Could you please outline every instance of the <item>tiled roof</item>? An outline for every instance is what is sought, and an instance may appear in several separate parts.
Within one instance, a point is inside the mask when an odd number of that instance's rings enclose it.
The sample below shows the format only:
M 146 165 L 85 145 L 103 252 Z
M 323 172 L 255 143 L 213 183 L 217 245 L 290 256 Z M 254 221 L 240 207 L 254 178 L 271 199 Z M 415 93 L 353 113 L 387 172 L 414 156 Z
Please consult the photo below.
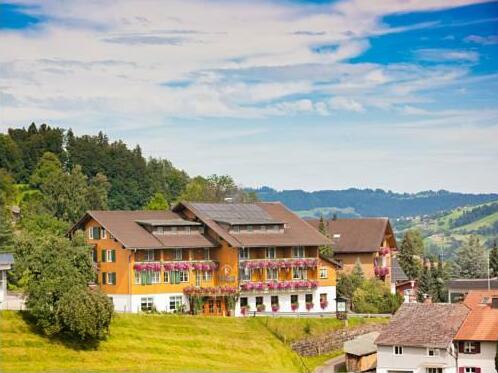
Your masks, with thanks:
M 391 269 L 392 273 L 391 280 L 394 283 L 409 280 L 408 276 L 405 274 L 399 263 L 398 257 L 394 256 L 392 258 Z
M 378 251 L 382 244 L 386 229 L 390 229 L 389 218 L 373 218 L 343 219 L 338 219 L 326 220 L 325 223 L 329 237 L 332 239 L 334 252 L 339 253 L 373 252 Z M 320 222 L 317 218 L 312 220 L 307 221 L 318 230 Z
M 166 220 L 177 221 L 183 218 L 181 216 L 170 211 L 88 211 L 86 215 L 77 223 L 71 228 L 71 232 L 82 227 L 85 222 L 92 218 L 94 219 L 116 238 L 122 245 L 128 248 L 183 248 L 206 247 L 215 247 L 216 245 L 206 237 L 200 233 L 194 232 L 190 234 L 181 234 L 155 235 L 149 232 L 141 225 L 136 221 L 151 220 Z
M 489 291 L 472 291 L 468 293 L 464 301 L 464 304 L 471 309 L 469 314 L 460 328 L 455 338 L 457 340 L 491 341 L 498 341 L 498 308 L 492 308 L 491 303 L 493 298 L 498 298 L 498 291 L 494 290 Z
M 274 221 L 279 222 L 285 222 L 285 230 L 281 233 L 262 233 L 256 232 L 231 234 L 219 224 L 216 219 L 220 219 L 218 212 L 212 214 L 206 205 L 212 205 L 212 211 L 218 211 L 220 204 L 202 204 L 196 203 L 182 202 L 173 209 L 173 211 L 179 212 L 184 208 L 188 209 L 217 234 L 229 243 L 232 247 L 256 247 L 279 246 L 319 246 L 331 244 L 331 241 L 317 231 L 305 221 L 289 210 L 282 204 L 278 202 L 259 202 L 251 204 L 227 204 L 224 206 L 231 206 L 236 205 L 234 211 L 240 211 L 244 210 L 244 206 L 254 206 L 249 209 L 252 213 L 257 211 L 260 218 L 270 222 Z
M 384 328 L 380 335 L 375 342 L 378 345 L 395 345 L 419 347 L 446 348 L 453 340 L 469 311 L 469 310 L 464 304 L 434 304 L 404 303 L 393 317 L 388 326 Z

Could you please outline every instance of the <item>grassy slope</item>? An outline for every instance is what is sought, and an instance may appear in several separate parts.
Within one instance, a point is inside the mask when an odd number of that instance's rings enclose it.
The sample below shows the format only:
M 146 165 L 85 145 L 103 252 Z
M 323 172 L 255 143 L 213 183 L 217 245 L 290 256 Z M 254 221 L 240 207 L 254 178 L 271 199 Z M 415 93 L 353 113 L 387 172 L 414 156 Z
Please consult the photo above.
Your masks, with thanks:
M 245 372 L 249 371 L 268 372 L 298 372 L 300 364 L 297 356 L 271 333 L 262 323 L 254 319 L 194 317 L 183 317 L 159 315 L 118 315 L 114 321 L 111 329 L 112 335 L 99 346 L 98 350 L 91 349 L 87 350 L 71 348 L 59 341 L 52 341 L 33 332 L 18 313 L 5 311 L 1 313 L 0 328 L 1 342 L 0 371 L 58 371 L 63 372 L 102 371 L 110 372 L 127 371 L 204 371 Z

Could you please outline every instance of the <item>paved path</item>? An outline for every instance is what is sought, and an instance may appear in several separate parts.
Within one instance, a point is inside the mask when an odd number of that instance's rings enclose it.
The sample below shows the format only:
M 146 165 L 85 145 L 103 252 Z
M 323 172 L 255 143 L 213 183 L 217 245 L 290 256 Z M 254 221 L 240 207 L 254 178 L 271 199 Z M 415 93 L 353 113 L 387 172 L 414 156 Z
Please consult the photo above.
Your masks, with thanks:
M 335 357 L 327 361 L 321 366 L 317 367 L 313 373 L 333 373 L 337 370 L 336 369 L 345 364 L 345 355 L 342 355 Z
M 5 297 L 3 302 L 0 303 L 0 310 L 21 310 L 25 309 L 24 301 L 21 297 L 17 295 L 12 293 L 8 293 Z

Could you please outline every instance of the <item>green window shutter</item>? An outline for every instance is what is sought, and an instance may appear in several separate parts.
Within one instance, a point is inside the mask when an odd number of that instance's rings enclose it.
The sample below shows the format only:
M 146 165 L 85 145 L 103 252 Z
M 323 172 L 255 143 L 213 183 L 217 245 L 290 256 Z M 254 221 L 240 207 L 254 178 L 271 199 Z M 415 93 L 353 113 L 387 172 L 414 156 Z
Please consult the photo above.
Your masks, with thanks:
M 175 277 L 176 275 L 176 279 L 175 283 L 178 284 L 180 283 L 180 272 L 178 271 L 176 271 Z
M 113 274 L 113 284 L 116 285 L 117 281 L 117 276 L 115 272 Z
M 148 285 L 152 284 L 152 271 L 148 270 L 150 271 L 147 271 L 147 283 Z
M 146 271 L 141 271 L 141 283 L 142 285 L 146 285 L 147 281 L 146 275 Z
M 106 272 L 102 272 L 102 284 L 105 285 L 106 283 L 107 274 Z
M 112 250 L 111 252 L 112 262 L 116 262 L 116 250 Z
M 101 252 L 101 260 L 102 262 L 106 262 L 106 251 L 104 248 Z
M 100 228 L 98 227 L 93 227 L 93 239 L 100 239 Z

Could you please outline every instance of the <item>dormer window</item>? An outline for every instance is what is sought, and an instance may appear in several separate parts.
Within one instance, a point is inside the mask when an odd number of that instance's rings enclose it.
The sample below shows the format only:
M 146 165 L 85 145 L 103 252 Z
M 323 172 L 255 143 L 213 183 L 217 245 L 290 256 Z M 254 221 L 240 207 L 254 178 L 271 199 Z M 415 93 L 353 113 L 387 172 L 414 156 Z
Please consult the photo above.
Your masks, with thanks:
M 274 247 L 269 247 L 265 249 L 265 255 L 267 259 L 275 259 L 276 255 L 276 248 Z
M 246 229 L 247 229 L 248 232 L 253 232 L 253 226 L 251 225 L 247 225 Z
M 164 227 L 160 226 L 156 228 L 155 232 L 156 234 L 163 235 L 164 233 Z
M 305 254 L 305 252 L 304 247 L 300 246 L 296 246 L 298 247 L 293 247 L 293 257 L 296 258 L 304 258 Z

